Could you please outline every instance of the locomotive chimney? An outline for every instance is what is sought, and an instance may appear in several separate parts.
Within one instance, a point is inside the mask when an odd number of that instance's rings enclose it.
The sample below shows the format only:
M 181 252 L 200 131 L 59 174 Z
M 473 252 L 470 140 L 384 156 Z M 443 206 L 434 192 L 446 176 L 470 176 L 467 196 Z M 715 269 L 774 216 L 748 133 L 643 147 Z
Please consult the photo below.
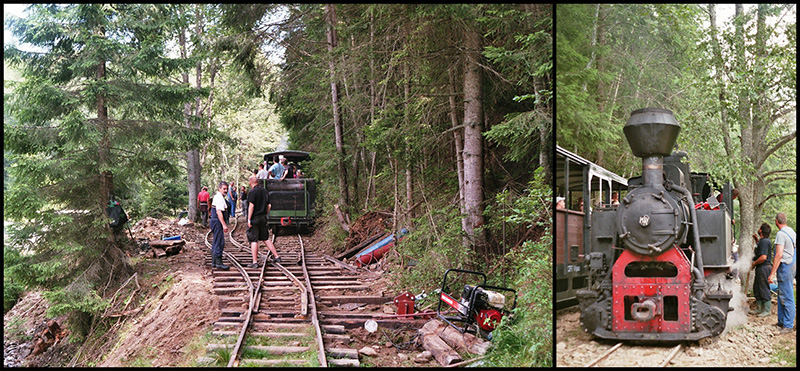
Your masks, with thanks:
M 634 155 L 642 158 L 643 168 L 642 176 L 644 185 L 650 187 L 657 187 L 661 185 L 663 180 L 663 157 L 670 155 L 675 144 L 680 130 L 680 126 L 675 119 L 672 112 L 666 109 L 650 108 L 644 108 L 632 112 L 630 117 L 623 129 L 624 133 Z

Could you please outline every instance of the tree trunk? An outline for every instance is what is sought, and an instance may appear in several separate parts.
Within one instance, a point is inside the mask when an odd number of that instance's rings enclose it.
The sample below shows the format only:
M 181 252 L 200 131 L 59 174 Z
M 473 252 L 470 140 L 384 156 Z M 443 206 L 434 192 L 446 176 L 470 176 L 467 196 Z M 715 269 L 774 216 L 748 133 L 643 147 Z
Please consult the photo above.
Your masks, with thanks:
M 349 202 L 347 175 L 347 170 L 345 160 L 345 154 L 343 140 L 343 130 L 338 101 L 338 89 L 336 77 L 336 67 L 333 55 L 334 48 L 337 46 L 337 39 L 335 27 L 336 23 L 335 4 L 325 4 L 327 27 L 327 38 L 328 50 L 330 54 L 329 59 L 329 69 L 331 81 L 331 92 L 334 128 L 335 132 L 335 142 L 337 154 L 337 166 L 340 190 L 339 199 L 340 206 L 345 215 L 349 215 L 349 210 L 348 206 Z
M 106 97 L 102 93 L 98 93 L 97 100 L 97 120 L 98 130 L 101 134 L 101 141 L 98 147 L 98 168 L 103 169 L 107 167 L 111 161 L 110 156 L 110 140 L 108 120 L 108 112 L 106 104 Z M 109 170 L 104 170 L 99 175 L 100 181 L 99 198 L 98 202 L 103 215 L 106 215 L 107 207 L 114 191 L 113 184 L 113 173 Z M 105 80 L 105 61 L 103 60 L 97 65 L 96 77 L 97 81 Z M 114 232 L 108 223 L 106 223 L 106 229 L 108 233 L 108 243 L 116 247 L 116 237 Z M 105 27 L 99 26 L 97 31 L 98 37 L 105 38 Z
M 188 207 L 188 219 L 197 222 L 199 215 L 198 210 L 197 199 L 201 186 L 200 174 L 201 174 L 200 158 L 198 149 L 191 149 L 186 153 L 187 173 Z M 179 34 L 180 57 L 184 59 L 188 57 L 186 47 L 186 30 L 183 28 Z M 184 103 L 184 126 L 190 129 L 196 126 L 191 123 L 191 103 Z M 202 14 L 200 10 L 200 5 L 197 5 L 195 32 L 199 36 L 202 32 Z M 200 63 L 198 60 L 196 70 L 196 87 L 201 89 L 201 74 L 202 72 Z M 189 85 L 189 80 L 188 73 L 184 72 L 182 75 L 182 80 L 184 84 Z M 197 98 L 195 112 L 199 117 L 200 103 L 200 98 Z
M 374 57 L 374 13 L 373 8 L 370 8 L 370 21 L 369 25 L 370 29 L 370 44 L 369 57 L 370 75 L 369 86 L 370 96 L 369 119 L 368 125 L 372 125 L 374 120 L 376 101 L 375 76 Z M 375 165 L 376 151 L 370 149 L 370 167 L 368 173 L 368 182 L 366 192 L 366 198 L 364 208 L 365 213 L 368 209 L 369 203 L 375 194 L 375 185 L 373 181 L 375 174 Z
M 406 191 L 405 221 L 405 225 L 409 225 L 411 220 L 414 218 L 412 209 L 413 201 L 412 167 L 415 162 L 413 158 L 407 158 L 404 160 Z M 403 64 L 404 76 L 404 82 L 403 86 L 404 92 L 404 118 L 405 130 L 409 130 L 411 128 L 410 109 L 410 82 L 409 61 L 406 60 Z M 406 140 L 406 153 L 411 154 L 411 144 Z
M 482 37 L 479 31 L 474 26 L 465 31 L 465 51 L 466 49 L 464 84 L 464 184 L 465 207 L 467 216 L 467 226 L 466 233 L 474 250 L 480 253 L 485 245 L 485 231 L 476 229 L 482 226 L 484 222 L 483 213 L 484 209 L 483 182 L 483 135 L 482 78 L 481 68 L 479 65 L 482 47 Z
M 466 215 L 466 212 L 464 198 L 464 173 L 463 150 L 463 129 L 459 129 L 458 115 L 458 111 L 456 103 L 456 85 L 452 69 L 448 69 L 450 94 L 449 99 L 451 124 L 452 123 L 455 148 L 458 181 L 459 203 L 459 208 L 461 215 Z M 462 228 L 465 232 L 467 229 L 467 219 L 462 217 Z M 464 243 L 467 244 L 468 240 L 465 239 Z

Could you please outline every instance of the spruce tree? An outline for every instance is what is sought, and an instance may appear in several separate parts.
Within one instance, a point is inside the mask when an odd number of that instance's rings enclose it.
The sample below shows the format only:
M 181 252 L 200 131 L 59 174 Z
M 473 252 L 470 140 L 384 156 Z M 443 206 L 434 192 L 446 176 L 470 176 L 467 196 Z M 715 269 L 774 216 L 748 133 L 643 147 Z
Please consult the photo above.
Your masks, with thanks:
M 129 196 L 130 185 L 145 176 L 155 182 L 161 177 L 177 175 L 174 152 L 197 146 L 205 139 L 204 132 L 183 127 L 182 104 L 205 92 L 189 87 L 170 84 L 168 78 L 191 66 L 193 61 L 168 58 L 163 25 L 171 18 L 163 5 L 118 4 L 40 5 L 29 6 L 26 18 L 8 17 L 5 22 L 20 41 L 34 46 L 36 51 L 24 51 L 14 45 L 4 47 L 5 62 L 21 71 L 22 82 L 4 85 L 12 91 L 4 99 L 4 146 L 13 163 L 7 169 L 11 182 L 4 197 L 4 219 L 14 221 L 7 244 L 24 252 L 20 263 L 6 268 L 6 273 L 29 287 L 42 287 L 51 303 L 49 315 L 71 314 L 73 333 L 84 334 L 93 315 L 104 308 L 103 294 L 112 291 L 113 283 L 128 278 L 132 269 L 125 253 L 124 239 L 109 227 L 107 207 L 112 199 L 124 202 Z

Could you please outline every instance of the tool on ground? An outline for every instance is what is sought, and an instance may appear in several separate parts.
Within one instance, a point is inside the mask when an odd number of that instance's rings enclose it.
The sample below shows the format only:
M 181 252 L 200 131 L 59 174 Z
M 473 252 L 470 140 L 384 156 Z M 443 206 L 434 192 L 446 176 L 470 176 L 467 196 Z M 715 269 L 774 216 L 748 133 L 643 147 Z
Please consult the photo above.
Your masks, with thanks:
M 509 288 L 487 285 L 485 273 L 458 269 L 448 269 L 445 273 L 443 280 L 436 312 L 438 317 L 462 333 L 469 332 L 476 332 L 486 338 L 490 338 L 491 333 L 505 316 L 511 316 L 512 312 L 516 305 L 517 297 L 516 291 Z M 473 285 L 465 284 L 459 301 L 449 295 L 447 286 L 448 276 L 451 272 L 460 273 L 459 277 L 479 276 L 483 278 L 479 284 Z M 455 316 L 445 316 L 442 311 L 442 302 L 457 311 Z M 457 326 L 453 322 L 462 322 L 464 327 Z M 508 298 L 514 298 L 508 306 Z

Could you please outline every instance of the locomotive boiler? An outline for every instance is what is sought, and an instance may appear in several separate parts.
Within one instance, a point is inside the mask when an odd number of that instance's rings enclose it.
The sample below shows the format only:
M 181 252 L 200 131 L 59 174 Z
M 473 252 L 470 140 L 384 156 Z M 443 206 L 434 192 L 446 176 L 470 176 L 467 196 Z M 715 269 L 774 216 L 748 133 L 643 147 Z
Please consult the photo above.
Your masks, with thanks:
M 694 205 L 709 194 L 708 174 L 690 172 L 688 164 L 681 161 L 686 152 L 671 153 L 681 128 L 670 110 L 648 108 L 633 111 L 623 130 L 633 154 L 642 159 L 642 175 L 628 181 L 629 192 L 617 205 L 597 208 L 591 215 L 590 251 L 586 254 L 590 283 L 588 287 L 577 292 L 581 310 L 581 325 L 585 331 L 600 338 L 622 340 L 677 341 L 695 340 L 718 335 L 724 330 L 732 292 L 723 288 L 732 264 L 730 198 L 716 209 L 696 210 Z

